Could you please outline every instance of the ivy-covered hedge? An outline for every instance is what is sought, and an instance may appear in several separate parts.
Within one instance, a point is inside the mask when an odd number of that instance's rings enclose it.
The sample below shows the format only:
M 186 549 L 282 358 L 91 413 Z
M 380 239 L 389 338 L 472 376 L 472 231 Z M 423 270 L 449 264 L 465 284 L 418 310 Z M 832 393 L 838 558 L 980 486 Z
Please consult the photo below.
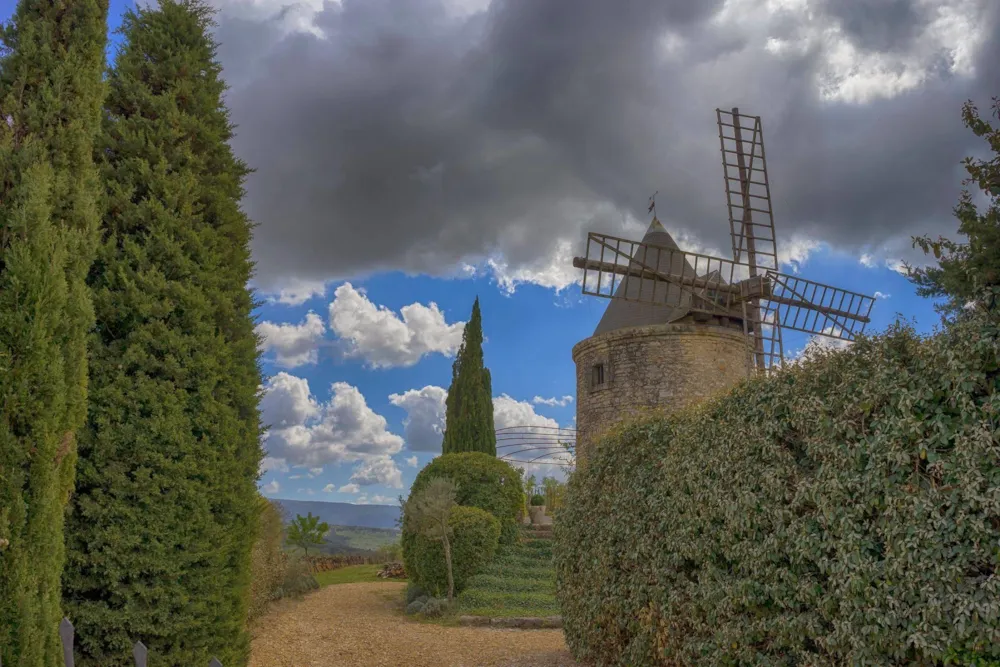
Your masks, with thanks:
M 456 506 L 452 509 L 449 519 L 449 524 L 453 531 L 450 542 L 453 575 L 456 593 L 463 589 L 467 581 L 491 561 L 497 550 L 500 532 L 500 525 L 496 518 L 484 510 L 473 507 Z M 417 534 L 413 539 L 408 561 L 404 566 L 412 581 L 424 591 L 438 597 L 447 596 L 447 572 L 442 542 Z
M 500 540 L 501 544 L 513 544 L 518 538 L 518 519 L 523 510 L 524 496 L 520 473 L 509 464 L 489 454 L 478 452 L 464 452 L 441 455 L 432 460 L 419 472 L 410 489 L 411 496 L 421 492 L 433 478 L 440 477 L 452 480 L 457 486 L 456 501 L 458 505 L 476 507 L 492 514 L 500 523 L 501 533 Z M 404 521 L 403 531 L 405 535 L 407 529 Z M 404 552 L 406 547 L 404 534 Z
M 963 657 L 957 664 L 985 664 L 1000 657 L 1000 335 L 996 324 L 982 318 L 964 320 L 932 338 L 921 338 L 905 325 L 787 369 L 771 377 L 747 380 L 728 395 L 671 417 L 655 417 L 626 425 L 604 438 L 586 467 L 573 475 L 555 533 L 557 584 L 567 642 L 576 658 L 602 665 L 845 665 L 938 664 L 950 655 Z

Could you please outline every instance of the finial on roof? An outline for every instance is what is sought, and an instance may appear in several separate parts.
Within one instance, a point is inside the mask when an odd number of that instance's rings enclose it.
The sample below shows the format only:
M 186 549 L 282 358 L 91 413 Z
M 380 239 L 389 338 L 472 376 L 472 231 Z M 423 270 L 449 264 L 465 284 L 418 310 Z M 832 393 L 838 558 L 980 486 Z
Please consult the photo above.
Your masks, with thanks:
M 655 198 L 658 193 L 658 190 L 650 196 L 649 201 L 649 205 L 648 212 L 652 212 L 654 220 L 656 219 L 655 202 Z

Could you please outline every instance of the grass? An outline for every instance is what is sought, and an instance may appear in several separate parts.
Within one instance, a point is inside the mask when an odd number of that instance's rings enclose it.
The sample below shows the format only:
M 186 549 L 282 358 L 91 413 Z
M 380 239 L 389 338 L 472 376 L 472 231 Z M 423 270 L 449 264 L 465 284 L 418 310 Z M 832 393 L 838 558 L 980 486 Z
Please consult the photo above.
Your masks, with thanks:
M 536 538 L 525 535 L 520 543 L 502 549 L 486 569 L 471 579 L 466 589 L 457 596 L 457 615 L 499 617 L 538 617 L 559 615 L 560 611 L 555 595 L 555 574 L 552 559 L 552 546 L 550 538 Z
M 401 579 L 381 579 L 376 576 L 382 566 L 378 564 L 366 564 L 343 567 L 318 573 L 314 575 L 321 587 L 337 584 L 368 582 L 378 582 L 391 581 L 398 582 L 406 580 Z

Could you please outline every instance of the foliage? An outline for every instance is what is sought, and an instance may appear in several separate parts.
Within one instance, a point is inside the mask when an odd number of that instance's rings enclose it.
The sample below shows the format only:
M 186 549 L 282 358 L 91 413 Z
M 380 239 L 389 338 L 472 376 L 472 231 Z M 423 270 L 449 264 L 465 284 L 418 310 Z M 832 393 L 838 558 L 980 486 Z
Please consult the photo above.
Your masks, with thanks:
M 320 585 L 317 576 L 313 574 L 306 560 L 300 557 L 290 556 L 285 554 L 286 566 L 281 586 L 277 592 L 276 598 L 297 598 L 308 592 L 319 589 Z
M 425 591 L 411 579 L 408 581 L 405 593 L 405 599 L 407 604 L 411 603 L 420 597 L 426 595 Z
M 557 584 L 568 645 L 578 659 L 599 664 L 688 665 L 847 665 L 934 664 L 950 651 L 981 660 L 1000 659 L 1000 579 L 995 574 L 1000 558 L 1000 437 L 1000 326 L 980 312 L 925 340 L 898 323 L 883 336 L 862 339 L 852 346 L 741 384 L 730 394 L 672 416 L 648 419 L 620 427 L 602 440 L 587 467 L 570 478 L 568 502 L 555 526 Z
M 526 496 L 531 496 L 534 492 L 537 485 L 537 481 L 536 476 L 532 474 L 524 480 L 524 489 Z M 523 469 L 519 468 L 517 470 L 521 471 L 523 476 Z
M 496 457 L 496 438 L 494 422 L 490 371 L 484 366 L 482 347 L 483 337 L 479 301 L 476 297 L 470 319 L 464 328 L 463 340 L 453 365 L 453 375 L 446 399 L 446 417 L 442 448 L 444 454 L 463 452 L 483 452 Z
M 536 494 L 531 497 L 530 504 L 532 506 L 545 506 L 545 497 L 540 494 Z
M 453 528 L 450 524 L 451 513 L 455 506 L 456 488 L 455 483 L 446 477 L 432 478 L 419 494 L 411 495 L 404 508 L 409 526 L 417 538 L 414 563 L 418 569 L 422 564 L 421 551 L 421 538 L 440 544 L 441 550 L 439 561 L 443 560 L 448 600 L 453 599 L 455 588 L 453 561 L 451 543 Z M 441 563 L 437 562 L 434 569 L 439 571 Z M 421 574 L 419 570 L 414 568 L 415 577 Z M 425 557 L 433 550 L 426 550 Z M 422 577 L 425 584 L 430 580 Z
M 77 434 L 86 417 L 87 387 L 86 334 L 93 324 L 93 311 L 85 280 L 94 255 L 99 217 L 97 202 L 100 187 L 92 155 L 100 120 L 108 9 L 107 0 L 67 0 L 61 3 L 20 1 L 0 35 L 0 259 L 0 662 L 15 667 L 51 665 L 62 656 L 57 630 L 62 615 L 60 581 L 65 561 L 64 512 L 74 481 Z
M 500 529 L 498 521 L 489 513 L 474 507 L 454 506 L 447 523 L 453 535 L 450 540 L 451 558 L 455 592 L 461 591 L 469 579 L 480 571 L 493 557 L 497 549 Z M 404 561 L 407 573 L 424 591 L 439 596 L 445 595 L 449 588 L 442 541 L 417 533 L 412 542 L 412 547 L 408 550 L 404 549 Z
M 306 517 L 299 515 L 288 525 L 286 542 L 302 549 L 307 556 L 309 547 L 317 547 L 323 544 L 325 535 L 329 530 L 329 525 L 325 522 L 320 522 L 319 517 L 312 515 L 310 511 Z
M 1000 125 L 994 126 L 981 117 L 976 106 L 970 101 L 965 104 L 962 112 L 964 124 L 978 137 L 984 138 L 992 154 L 992 159 L 967 158 L 964 162 L 968 177 L 963 185 L 975 185 L 990 202 L 985 212 L 980 213 L 968 188 L 964 189 L 954 212 L 959 222 L 958 232 L 967 239 L 967 243 L 961 243 L 940 237 L 936 242 L 927 237 L 915 237 L 912 242 L 926 253 L 932 253 L 940 264 L 922 269 L 910 269 L 910 280 L 917 285 L 917 293 L 922 296 L 946 297 L 947 301 L 937 309 L 947 316 L 962 313 L 967 303 L 973 302 L 989 309 L 995 308 L 1000 297 Z M 993 98 L 993 115 L 1000 119 L 1000 98 Z
M 480 508 L 488 512 L 499 520 L 501 528 L 501 543 L 508 544 L 515 542 L 519 534 L 518 518 L 525 503 L 524 493 L 518 472 L 509 464 L 485 453 L 467 452 L 437 456 L 418 473 L 411 487 L 411 497 L 422 490 L 433 477 L 447 477 L 457 484 L 456 502 L 460 505 Z M 407 548 L 407 538 L 404 512 L 402 540 L 404 555 Z
M 92 340 L 88 427 L 81 431 L 77 489 L 67 527 L 66 612 L 76 625 L 79 666 L 123 667 L 131 664 L 131 643 L 140 639 L 162 664 L 207 664 L 214 655 L 227 667 L 246 665 L 249 652 L 247 621 L 251 587 L 251 558 L 259 514 L 257 483 L 262 456 L 258 389 L 261 383 L 249 280 L 251 223 L 239 208 L 248 167 L 234 156 L 228 142 L 234 133 L 222 98 L 225 87 L 215 55 L 210 10 L 199 2 L 166 1 L 125 14 L 122 26 L 124 40 L 110 73 L 98 161 L 104 186 L 102 240 L 88 280 L 93 295 L 97 324 Z
M 263 616 L 271 602 L 278 597 L 287 569 L 287 561 L 282 550 L 284 536 L 283 519 L 280 510 L 273 502 L 262 496 L 258 496 L 257 502 L 259 509 L 257 539 L 254 545 L 251 560 L 252 567 L 250 597 L 248 619 L 251 623 Z
M 566 484 L 552 477 L 543 477 L 542 484 L 545 494 L 545 505 L 549 510 L 554 511 L 562 507 L 565 501 Z

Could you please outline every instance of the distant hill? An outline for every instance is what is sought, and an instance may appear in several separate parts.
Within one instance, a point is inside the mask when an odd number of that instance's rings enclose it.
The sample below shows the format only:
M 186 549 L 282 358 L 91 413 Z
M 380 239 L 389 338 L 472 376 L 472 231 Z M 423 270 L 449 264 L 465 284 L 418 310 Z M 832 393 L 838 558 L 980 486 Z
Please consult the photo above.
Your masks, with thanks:
M 292 520 L 297 515 L 305 516 L 310 512 L 332 526 L 350 526 L 385 529 L 397 529 L 396 522 L 400 515 L 399 505 L 388 506 L 384 505 L 356 505 L 352 503 L 271 499 L 283 509 L 286 515 L 286 522 Z

